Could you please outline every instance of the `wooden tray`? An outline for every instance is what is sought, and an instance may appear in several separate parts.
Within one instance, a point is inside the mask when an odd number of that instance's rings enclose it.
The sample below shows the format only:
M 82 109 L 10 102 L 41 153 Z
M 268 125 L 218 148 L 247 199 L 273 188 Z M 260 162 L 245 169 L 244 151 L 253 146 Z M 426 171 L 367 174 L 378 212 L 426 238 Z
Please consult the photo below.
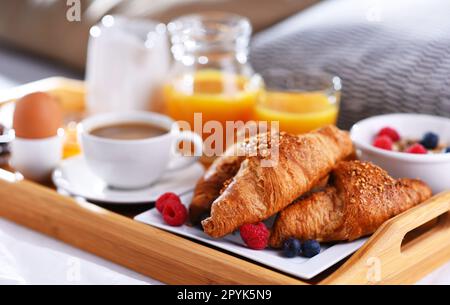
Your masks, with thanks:
M 306 282 L 176 235 L 133 221 L 131 217 L 149 208 L 149 206 L 121 207 L 103 206 L 87 203 L 79 203 L 70 198 L 59 195 L 50 185 L 46 186 L 19 179 L 13 173 L 0 169 L 0 216 L 58 239 L 166 283 L 175 284 L 305 284 Z M 414 283 L 439 266 L 450 260 L 450 191 L 436 195 L 427 201 L 384 223 L 364 246 L 343 263 L 308 283 L 331 284 L 375 284 Z M 7 97 L 0 96 L 3 101 L 12 100 L 28 92 L 38 90 L 49 90 L 58 94 L 73 109 L 83 110 L 77 103 L 84 103 L 84 90 L 81 82 L 56 78 L 52 78 L 23 86 L 10 91 Z

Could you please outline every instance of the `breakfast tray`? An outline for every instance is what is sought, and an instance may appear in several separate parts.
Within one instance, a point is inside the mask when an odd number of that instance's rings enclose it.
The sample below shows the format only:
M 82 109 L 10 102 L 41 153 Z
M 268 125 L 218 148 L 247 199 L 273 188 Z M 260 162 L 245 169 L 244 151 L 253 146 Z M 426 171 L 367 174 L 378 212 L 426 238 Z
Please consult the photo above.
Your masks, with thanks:
M 359 250 L 342 263 L 328 270 L 307 283 L 298 279 L 198 242 L 137 222 L 131 218 L 151 207 L 147 206 L 120 207 L 114 206 L 103 206 L 75 200 L 57 193 L 51 185 L 41 185 L 21 179 L 15 174 L 5 169 L 0 169 L 0 216 L 65 242 L 158 280 L 170 284 L 377 284 L 414 283 L 436 268 L 450 260 L 450 191 L 442 193 L 384 223 Z M 6 103 L 33 91 L 51 91 L 64 100 L 63 106 L 74 109 L 81 109 L 80 103 L 84 105 L 84 87 L 82 82 L 58 78 L 50 78 L 15 88 L 0 95 L 0 104 Z

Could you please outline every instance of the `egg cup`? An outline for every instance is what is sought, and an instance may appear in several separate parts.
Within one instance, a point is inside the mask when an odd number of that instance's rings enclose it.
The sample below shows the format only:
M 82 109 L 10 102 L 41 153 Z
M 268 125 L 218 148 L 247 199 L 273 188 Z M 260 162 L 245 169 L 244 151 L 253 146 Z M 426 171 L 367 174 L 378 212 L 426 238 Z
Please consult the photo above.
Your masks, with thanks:
M 16 137 L 11 144 L 11 155 L 10 164 L 14 169 L 18 171 L 26 178 L 35 181 L 43 182 L 49 179 L 53 170 L 57 167 L 62 158 L 63 146 L 64 130 L 59 128 L 56 136 L 39 139 L 28 139 Z

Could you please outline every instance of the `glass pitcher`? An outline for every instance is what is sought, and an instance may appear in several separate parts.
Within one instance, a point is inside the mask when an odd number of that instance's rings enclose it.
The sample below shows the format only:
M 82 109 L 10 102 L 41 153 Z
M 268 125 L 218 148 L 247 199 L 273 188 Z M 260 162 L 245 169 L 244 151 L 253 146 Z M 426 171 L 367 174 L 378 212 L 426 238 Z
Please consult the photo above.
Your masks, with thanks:
M 248 62 L 249 41 L 251 33 L 251 25 L 247 19 L 236 15 L 225 13 L 209 13 L 205 14 L 184 16 L 169 23 L 168 28 L 172 44 L 171 50 L 174 58 L 174 62 L 170 73 L 170 77 L 164 88 L 164 98 L 166 106 L 167 114 L 176 120 L 187 122 L 191 129 L 202 135 L 205 140 L 213 131 L 207 125 L 209 121 L 219 122 L 222 126 L 225 133 L 225 122 L 247 121 L 252 119 L 252 113 L 262 84 L 261 79 L 253 70 Z

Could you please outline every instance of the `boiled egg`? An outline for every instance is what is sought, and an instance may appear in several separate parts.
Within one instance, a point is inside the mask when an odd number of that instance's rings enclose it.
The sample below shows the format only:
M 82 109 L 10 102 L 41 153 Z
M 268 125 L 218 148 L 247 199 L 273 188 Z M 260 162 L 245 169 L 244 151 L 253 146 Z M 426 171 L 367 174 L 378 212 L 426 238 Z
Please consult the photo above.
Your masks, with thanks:
M 13 120 L 13 126 L 16 137 L 27 139 L 41 139 L 56 136 L 59 128 L 63 126 L 63 113 L 61 105 L 55 97 L 43 92 L 36 92 L 27 95 L 18 100 L 16 103 Z

